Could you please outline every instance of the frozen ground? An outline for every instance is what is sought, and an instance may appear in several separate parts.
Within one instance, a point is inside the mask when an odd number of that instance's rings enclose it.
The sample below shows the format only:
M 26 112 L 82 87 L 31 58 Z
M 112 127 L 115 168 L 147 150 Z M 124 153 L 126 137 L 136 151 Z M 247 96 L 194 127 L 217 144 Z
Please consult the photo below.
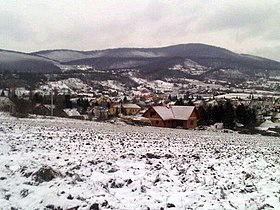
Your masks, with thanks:
M 192 131 L 176 129 L 163 129 L 148 127 L 139 127 L 60 119 L 18 119 L 1 115 L 0 120 L 0 209 L 65 209 L 117 209 L 121 210 L 130 209 L 229 209 L 251 210 L 260 209 L 280 209 L 280 140 L 272 137 L 255 136 L 203 131 Z M 44 166 L 50 166 L 53 170 L 48 182 L 47 177 L 39 176 L 38 170 Z

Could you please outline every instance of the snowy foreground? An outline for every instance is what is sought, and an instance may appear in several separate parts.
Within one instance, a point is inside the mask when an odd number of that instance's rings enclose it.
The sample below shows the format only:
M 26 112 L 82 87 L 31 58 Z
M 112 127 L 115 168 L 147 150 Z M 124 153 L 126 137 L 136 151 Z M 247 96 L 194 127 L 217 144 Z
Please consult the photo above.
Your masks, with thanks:
M 250 210 L 261 209 L 280 209 L 280 139 L 269 137 L 244 135 L 204 131 L 192 131 L 176 129 L 162 129 L 150 127 L 138 127 L 61 119 L 18 119 L 7 116 L 0 116 L 0 209 L 86 209 L 117 209 L 121 210 L 142 209 L 242 209 Z M 51 177 L 39 177 L 40 169 L 53 169 Z

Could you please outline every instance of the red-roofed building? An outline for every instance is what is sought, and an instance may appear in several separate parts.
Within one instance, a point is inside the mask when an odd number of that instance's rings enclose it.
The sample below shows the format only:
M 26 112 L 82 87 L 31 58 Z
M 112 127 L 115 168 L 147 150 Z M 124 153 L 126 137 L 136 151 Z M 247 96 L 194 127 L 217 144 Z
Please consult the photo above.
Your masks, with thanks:
M 172 106 L 168 107 L 164 106 L 151 106 L 142 116 L 148 118 L 151 122 L 152 127 L 153 126 L 162 127 L 167 127 L 172 128 L 181 127 L 185 129 L 192 129 L 196 127 L 197 125 L 197 120 L 199 119 L 199 115 L 198 112 L 194 106 Z

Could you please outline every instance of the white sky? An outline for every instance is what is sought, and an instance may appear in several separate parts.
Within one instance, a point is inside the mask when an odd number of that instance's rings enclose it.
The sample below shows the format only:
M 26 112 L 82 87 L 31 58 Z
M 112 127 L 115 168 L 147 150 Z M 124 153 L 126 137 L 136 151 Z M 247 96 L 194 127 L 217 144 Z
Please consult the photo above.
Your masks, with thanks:
M 238 53 L 247 53 L 262 56 L 280 61 L 280 0 L 78 0 L 0 0 L 0 48 L 28 52 L 46 49 L 65 49 L 88 50 L 123 47 L 157 47 L 177 44 L 198 42 L 223 47 Z

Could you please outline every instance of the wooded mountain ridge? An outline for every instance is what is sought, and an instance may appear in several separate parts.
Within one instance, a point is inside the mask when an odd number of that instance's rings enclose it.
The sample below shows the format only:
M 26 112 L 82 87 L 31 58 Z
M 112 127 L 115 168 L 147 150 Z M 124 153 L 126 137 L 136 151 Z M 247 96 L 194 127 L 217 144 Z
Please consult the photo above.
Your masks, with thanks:
M 47 50 L 30 53 L 26 53 L 3 50 L 0 50 L 0 71 L 35 72 L 33 73 L 57 72 L 62 71 L 61 65 L 68 66 L 87 65 L 89 68 L 102 70 L 123 69 L 133 69 L 144 70 L 146 74 L 158 72 L 159 76 L 176 66 L 179 66 L 184 69 L 191 69 L 190 66 L 201 66 L 208 70 L 223 69 L 233 69 L 249 75 L 253 75 L 259 73 L 280 73 L 280 62 L 265 58 L 249 55 L 236 53 L 226 49 L 209 45 L 197 43 L 191 43 L 189 44 L 182 44 L 165 47 L 155 48 L 122 48 L 87 51 L 80 51 L 63 49 Z

